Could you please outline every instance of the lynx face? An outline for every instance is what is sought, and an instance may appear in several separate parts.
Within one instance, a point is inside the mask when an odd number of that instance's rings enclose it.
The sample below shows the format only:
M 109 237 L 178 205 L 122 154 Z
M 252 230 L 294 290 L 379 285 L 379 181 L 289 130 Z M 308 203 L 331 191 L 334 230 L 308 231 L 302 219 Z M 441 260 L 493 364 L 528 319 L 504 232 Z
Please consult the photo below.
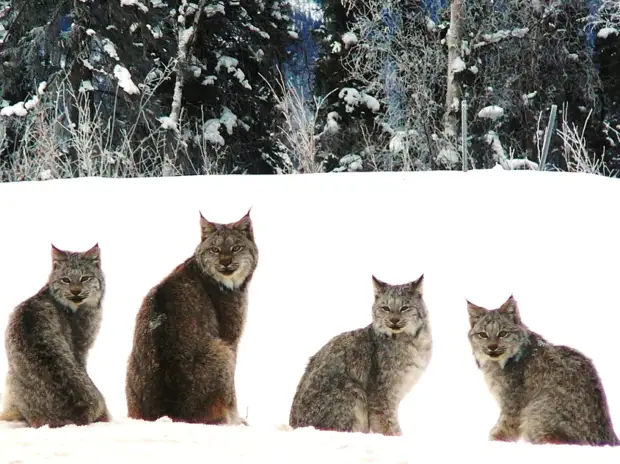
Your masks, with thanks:
M 482 364 L 489 362 L 498 362 L 503 366 L 507 361 L 518 353 L 527 341 L 527 331 L 521 322 L 516 301 L 512 296 L 499 308 L 492 311 L 467 302 L 470 321 L 470 329 L 468 336 L 475 358 Z
M 52 253 L 53 263 L 49 281 L 51 292 L 54 298 L 63 305 L 74 311 L 84 304 L 98 305 L 103 294 L 104 278 L 101 268 L 100 251 L 98 244 L 86 252 L 73 252 L 60 250 L 52 245 Z
M 423 274 L 417 281 L 399 285 L 391 285 L 378 280 L 373 275 L 373 282 L 375 294 L 375 299 L 373 305 L 373 325 L 379 332 L 391 334 L 405 332 L 415 334 L 427 323 L 427 309 L 422 296 L 423 280 Z
M 220 224 L 209 222 L 201 215 L 202 240 L 195 252 L 196 259 L 204 272 L 211 276 L 222 285 L 230 289 L 235 289 L 241 286 L 255 269 L 258 261 L 258 250 L 254 240 L 252 223 L 248 213 L 243 218 L 233 224 Z

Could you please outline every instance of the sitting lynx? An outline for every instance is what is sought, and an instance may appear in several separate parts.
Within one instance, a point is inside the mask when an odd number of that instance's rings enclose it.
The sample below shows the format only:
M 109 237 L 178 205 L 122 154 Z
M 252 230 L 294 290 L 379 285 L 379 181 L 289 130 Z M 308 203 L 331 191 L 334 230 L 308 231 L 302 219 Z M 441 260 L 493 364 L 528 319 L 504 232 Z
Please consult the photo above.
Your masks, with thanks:
M 213 223 L 200 215 L 201 239 L 193 254 L 150 290 L 144 299 L 136 317 L 133 345 L 129 358 L 126 376 L 126 399 L 129 418 L 153 421 L 165 416 L 176 422 L 240 425 L 248 423 L 238 413 L 235 379 L 237 352 L 247 317 L 249 286 L 258 263 L 259 251 L 255 241 L 253 224 L 249 212 L 239 220 L 228 224 Z
M 536 444 L 619 445 L 618 439 L 613 428 L 603 387 L 593 363 L 577 350 L 564 346 L 553 345 L 524 325 L 521 320 L 516 300 L 511 296 L 499 309 L 489 310 L 467 302 L 471 329 L 468 335 L 477 364 L 482 371 L 490 391 L 498 402 L 501 410 L 499 420 L 490 433 L 490 439 L 500 441 L 518 441 L 521 437 L 524 441 Z
M 312 426 L 316 429 L 353 432 L 370 432 L 388 435 L 402 435 L 398 419 L 398 408 L 401 401 L 411 390 L 424 372 L 431 358 L 432 344 L 428 314 L 422 294 L 423 275 L 417 280 L 403 285 L 391 285 L 380 281 L 373 276 L 375 298 L 372 310 L 374 322 L 363 328 L 343 333 L 333 338 L 311 358 L 300 381 L 292 404 L 289 423 L 294 428 Z
M 53 428 L 70 424 L 85 425 L 93 422 L 110 421 L 110 416 L 103 396 L 87 372 L 87 356 L 98 335 L 102 318 L 102 303 L 105 291 L 105 280 L 101 265 L 100 250 L 98 244 L 83 253 L 60 250 L 52 245 L 52 269 L 47 283 L 35 294 L 18 305 L 10 315 L 6 331 L 5 344 L 8 363 L 8 372 L 0 420 L 11 421 L 25 421 L 32 427 L 48 426 Z

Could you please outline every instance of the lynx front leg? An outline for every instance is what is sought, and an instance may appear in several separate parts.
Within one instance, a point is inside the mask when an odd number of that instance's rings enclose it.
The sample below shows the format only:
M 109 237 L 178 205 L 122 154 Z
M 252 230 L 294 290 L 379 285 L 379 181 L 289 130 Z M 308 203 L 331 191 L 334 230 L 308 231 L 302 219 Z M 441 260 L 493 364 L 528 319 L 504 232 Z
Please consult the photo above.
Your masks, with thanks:
M 494 441 L 514 442 L 518 441 L 520 433 L 519 432 L 519 424 L 517 420 L 505 414 L 501 413 L 497 422 L 490 432 L 489 436 L 489 440 Z
M 369 417 L 370 428 L 372 432 L 390 436 L 400 436 L 402 433 L 396 413 L 392 410 L 370 410 Z

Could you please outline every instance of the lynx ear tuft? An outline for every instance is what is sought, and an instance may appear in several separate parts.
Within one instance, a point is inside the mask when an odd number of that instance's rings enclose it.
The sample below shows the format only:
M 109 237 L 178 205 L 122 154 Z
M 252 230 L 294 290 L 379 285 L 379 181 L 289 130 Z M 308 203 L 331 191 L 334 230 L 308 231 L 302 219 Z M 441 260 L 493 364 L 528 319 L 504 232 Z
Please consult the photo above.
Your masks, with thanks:
M 203 216 L 202 212 L 199 211 L 200 215 L 201 238 L 204 241 L 208 235 L 216 231 L 217 230 L 217 226 L 216 224 L 209 221 Z
M 251 207 L 246 214 L 239 220 L 231 225 L 231 229 L 232 228 L 241 232 L 246 235 L 249 240 L 254 241 L 254 236 L 252 219 L 250 218 Z
M 51 244 L 52 265 L 53 269 L 56 269 L 59 264 L 60 263 L 66 261 L 67 259 L 68 252 L 65 251 L 58 248 L 53 245 L 55 244 Z
M 485 315 L 490 311 L 480 306 L 476 305 L 472 303 L 468 300 L 466 300 L 469 317 L 470 326 L 472 327 Z
M 504 314 L 511 317 L 515 323 L 520 323 L 521 321 L 518 305 L 516 300 L 512 294 L 510 296 L 502 305 L 497 311 L 502 314 Z
M 81 255 L 86 259 L 92 261 L 96 266 L 100 267 L 101 265 L 101 257 L 100 248 L 98 244 L 97 242 L 95 245 Z
M 409 288 L 412 293 L 420 295 L 423 295 L 424 285 L 424 274 L 422 274 L 418 279 L 414 281 L 409 284 Z
M 373 275 L 372 274 L 372 278 L 374 293 L 375 298 L 381 294 L 387 289 L 388 285 L 388 284 L 378 279 Z

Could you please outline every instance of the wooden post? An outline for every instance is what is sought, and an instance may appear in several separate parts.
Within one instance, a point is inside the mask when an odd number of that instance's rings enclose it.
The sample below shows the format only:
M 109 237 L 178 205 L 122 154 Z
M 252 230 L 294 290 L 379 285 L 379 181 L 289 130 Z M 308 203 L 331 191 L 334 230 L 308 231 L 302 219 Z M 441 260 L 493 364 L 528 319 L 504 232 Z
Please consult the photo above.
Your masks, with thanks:
M 461 99 L 461 127 L 462 149 L 462 170 L 467 173 L 468 170 L 468 161 L 467 138 L 467 104 L 465 99 Z
M 555 125 L 557 109 L 557 105 L 552 105 L 548 124 L 545 131 L 542 151 L 541 158 L 539 166 L 539 170 L 542 171 L 544 170 L 548 153 L 550 146 L 552 136 L 555 129 Z

